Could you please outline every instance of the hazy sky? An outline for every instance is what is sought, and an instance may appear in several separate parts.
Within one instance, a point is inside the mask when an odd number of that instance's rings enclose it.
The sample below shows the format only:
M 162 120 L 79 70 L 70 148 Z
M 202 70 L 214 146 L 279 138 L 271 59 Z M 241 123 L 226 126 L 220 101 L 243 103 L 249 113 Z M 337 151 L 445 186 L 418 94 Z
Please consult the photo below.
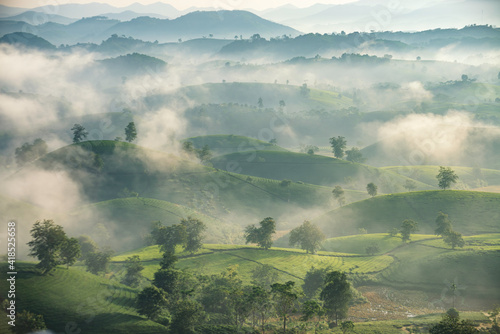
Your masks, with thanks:
M 316 3 L 331 4 L 338 4 L 352 2 L 357 0 L 270 0 L 171 0 L 167 1 L 149 0 L 110 0 L 106 1 L 92 0 L 0 0 L 0 4 L 15 7 L 22 7 L 31 8 L 46 5 L 54 5 L 72 3 L 90 3 L 95 2 L 106 3 L 118 7 L 124 7 L 134 3 L 149 4 L 160 2 L 168 3 L 179 9 L 184 9 L 192 6 L 201 7 L 215 7 L 239 9 L 252 8 L 259 10 L 268 8 L 272 8 L 287 4 L 292 4 L 298 7 L 305 7 L 310 6 Z

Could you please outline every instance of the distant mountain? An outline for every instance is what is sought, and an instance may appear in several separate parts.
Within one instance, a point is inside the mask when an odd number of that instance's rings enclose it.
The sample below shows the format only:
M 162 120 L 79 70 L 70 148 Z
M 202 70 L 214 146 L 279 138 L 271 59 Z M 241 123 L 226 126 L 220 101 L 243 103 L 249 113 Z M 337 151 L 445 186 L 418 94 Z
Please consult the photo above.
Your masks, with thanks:
M 0 4 L 0 17 L 5 17 L 14 16 L 22 13 L 26 11 L 26 8 L 11 7 L 3 5 Z
M 140 39 L 152 41 L 157 40 L 161 42 L 176 41 L 179 39 L 190 39 L 204 37 L 227 38 L 233 38 L 241 35 L 246 38 L 256 34 L 263 36 L 270 37 L 285 35 L 291 35 L 295 36 L 301 33 L 291 28 L 265 20 L 256 15 L 246 11 L 220 11 L 202 12 L 200 11 L 187 14 L 174 20 L 163 20 L 146 17 L 141 17 L 130 21 L 117 24 L 104 33 L 105 37 L 114 34 L 132 36 Z
M 159 71 L 164 69 L 167 64 L 163 61 L 159 59 L 149 56 L 142 54 L 137 53 L 133 53 L 113 58 L 101 60 L 101 64 L 105 66 L 105 68 L 113 74 L 126 75 L 132 75 L 147 74 L 153 71 Z
M 17 32 L 15 33 L 7 34 L 0 38 L 0 44 L 5 43 L 15 45 L 20 45 L 29 48 L 33 48 L 45 50 L 51 50 L 57 48 L 46 40 L 35 35 L 28 33 Z
M 162 19 L 166 19 L 170 17 L 154 13 L 140 13 L 129 10 L 118 13 L 105 13 L 101 15 L 110 19 L 122 21 L 129 21 L 136 18 L 144 16 L 148 16 L 154 18 Z
M 52 22 L 62 24 L 70 24 L 76 21 L 76 19 L 54 14 L 48 14 L 42 13 L 35 11 L 27 11 L 23 13 L 13 16 L 2 18 L 0 20 L 20 21 L 28 23 L 35 26 L 43 24 L 48 22 Z

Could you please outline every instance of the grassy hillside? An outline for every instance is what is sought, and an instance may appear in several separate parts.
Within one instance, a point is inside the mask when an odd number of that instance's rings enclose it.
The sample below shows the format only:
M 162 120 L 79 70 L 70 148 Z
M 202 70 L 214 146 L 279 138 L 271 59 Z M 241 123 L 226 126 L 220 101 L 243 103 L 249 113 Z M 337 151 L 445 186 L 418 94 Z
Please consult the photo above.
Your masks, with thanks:
M 371 182 L 378 185 L 379 192 L 397 192 L 402 191 L 407 177 L 368 166 L 347 161 L 323 156 L 289 152 L 258 151 L 254 153 L 235 153 L 213 158 L 211 161 L 214 167 L 223 169 L 236 164 L 241 168 L 240 173 L 281 180 L 286 179 L 327 186 L 342 185 L 346 188 L 366 191 L 366 185 Z M 418 182 L 417 186 L 420 190 L 432 188 L 431 186 Z
M 165 328 L 157 323 L 147 320 L 136 313 L 134 307 L 135 298 L 138 290 L 111 281 L 74 268 L 57 268 L 53 274 L 40 276 L 35 272 L 33 264 L 17 263 L 19 275 L 16 280 L 16 307 L 19 312 L 25 309 L 37 314 L 43 314 L 46 325 L 50 330 L 60 333 L 69 328 L 78 329 L 85 333 L 103 334 L 108 333 L 165 333 Z M 1 280 L 0 287 L 3 291 L 8 291 L 7 280 Z M 6 264 L 0 266 L 3 272 L 7 272 Z
M 279 146 L 267 142 L 252 138 L 234 135 L 210 135 L 208 136 L 201 136 L 188 138 L 183 141 L 192 142 L 195 148 L 200 149 L 206 145 L 208 145 L 211 151 L 216 154 L 219 155 L 237 152 L 250 151 L 258 151 L 262 150 L 269 151 L 287 151 L 287 150 Z
M 189 213 L 193 210 L 204 215 L 204 220 L 210 221 L 210 216 L 228 224 L 211 224 L 218 227 L 211 231 L 211 237 L 222 237 L 216 242 L 233 242 L 236 237 L 235 227 L 256 223 L 266 217 L 274 217 L 278 222 L 278 229 L 287 230 L 306 219 L 311 219 L 320 212 L 325 212 L 339 205 L 333 200 L 330 188 L 295 182 L 286 187 L 282 186 L 279 181 L 226 172 L 158 151 L 148 150 L 132 144 L 113 141 L 91 141 L 71 145 L 50 153 L 10 177 L 6 182 L 16 182 L 39 168 L 57 173 L 64 169 L 74 182 L 78 184 L 82 194 L 92 203 L 100 202 L 138 195 L 139 199 L 117 200 L 93 206 L 73 212 L 83 230 L 97 223 L 108 225 L 109 229 L 124 237 L 126 233 L 140 239 L 139 232 L 149 225 L 152 220 L 161 220 L 167 224 L 180 218 L 167 212 L 175 212 L 174 203 L 191 209 L 183 209 Z M 358 201 L 367 197 L 366 192 L 354 191 L 346 191 L 346 202 Z M 125 232 L 121 231 L 122 226 L 131 227 L 131 231 Z M 134 243 L 132 249 L 139 245 Z M 155 202 L 154 200 L 169 202 Z
M 335 236 L 351 234 L 356 234 L 358 228 L 365 228 L 370 233 L 385 232 L 390 229 L 400 227 L 402 221 L 406 219 L 413 219 L 419 223 L 419 233 L 433 234 L 435 227 L 435 219 L 439 211 L 448 214 L 453 224 L 454 229 L 464 234 L 471 234 L 497 232 L 500 226 L 500 194 L 469 191 L 426 191 L 396 194 L 380 196 L 354 203 L 332 211 L 312 221 L 319 225 L 328 236 Z
M 160 221 L 164 225 L 178 224 L 182 218 L 192 217 L 199 219 L 207 225 L 205 242 L 231 243 L 239 240 L 239 236 L 242 232 L 240 227 L 231 224 L 200 213 L 188 207 L 160 200 L 148 198 L 121 198 L 97 203 L 80 208 L 67 216 L 74 224 L 81 227 L 78 234 L 87 234 L 95 228 L 97 224 L 104 226 L 111 237 L 106 243 L 117 251 L 139 248 L 145 244 L 143 238 L 149 234 L 152 222 Z M 89 224 L 89 217 L 92 217 L 93 224 Z
M 468 167 L 459 167 L 453 166 L 452 168 L 459 177 L 458 182 L 454 187 L 461 187 L 474 188 L 488 186 L 500 185 L 500 170 L 485 169 Z M 437 181 L 436 176 L 439 171 L 439 166 L 391 166 L 389 167 L 383 167 L 382 169 L 400 174 L 430 185 L 435 186 L 437 185 Z

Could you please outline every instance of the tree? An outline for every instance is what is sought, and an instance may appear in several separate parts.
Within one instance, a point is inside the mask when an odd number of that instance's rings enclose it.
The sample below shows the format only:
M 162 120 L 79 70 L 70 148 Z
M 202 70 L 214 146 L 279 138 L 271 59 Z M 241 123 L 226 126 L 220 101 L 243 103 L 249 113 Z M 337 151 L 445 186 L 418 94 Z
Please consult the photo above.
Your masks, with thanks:
M 306 323 L 315 318 L 317 318 L 317 322 L 315 324 L 315 333 L 317 332 L 317 328 L 321 319 L 321 318 L 324 314 L 324 311 L 320 303 L 319 303 L 315 300 L 309 300 L 303 303 L 301 311 L 302 312 L 302 316 L 299 320 L 306 322 Z
M 125 129 L 125 137 L 127 142 L 131 142 L 135 140 L 137 137 L 137 133 L 136 129 L 135 124 L 134 122 L 129 122 Z
M 298 298 L 298 294 L 294 290 L 295 282 L 289 281 L 284 284 L 276 283 L 271 286 L 271 291 L 273 299 L 275 302 L 275 308 L 277 313 L 279 317 L 283 319 L 283 332 L 286 333 L 286 326 L 288 315 L 295 311 L 295 302 Z
M 337 200 L 340 206 L 343 206 L 345 203 L 344 191 L 342 187 L 337 185 L 338 186 L 335 186 L 332 192 L 333 197 Z
M 163 291 L 159 289 L 155 286 L 150 286 L 145 288 L 137 295 L 136 304 L 136 308 L 138 313 L 145 316 L 149 319 L 154 320 L 161 314 L 163 310 L 167 305 L 167 301 Z
M 181 220 L 181 225 L 185 227 L 186 234 L 185 249 L 183 250 L 193 253 L 197 251 L 202 247 L 203 233 L 206 229 L 206 225 L 201 221 L 191 217 L 186 218 Z
M 300 88 L 300 95 L 305 98 L 308 98 L 310 94 L 310 90 L 305 82 Z M 287 83 L 288 85 L 288 80 Z
M 15 326 L 12 327 L 12 331 L 17 334 L 21 334 L 38 332 L 46 330 L 47 328 L 45 324 L 43 316 L 34 314 L 26 310 L 24 310 L 16 315 L 16 319 Z
M 465 243 L 463 239 L 462 234 L 455 231 L 450 231 L 447 235 L 443 237 L 444 242 L 450 246 L 454 249 L 457 247 L 461 247 L 460 248 L 464 247 Z
M 345 273 L 338 271 L 332 271 L 326 274 L 325 285 L 320 295 L 320 299 L 324 301 L 324 306 L 327 315 L 330 320 L 335 320 L 336 325 L 338 325 L 338 320 L 346 317 L 347 315 L 349 304 L 352 298 L 352 294 L 350 284 L 347 280 L 347 277 Z
M 190 154 L 196 151 L 195 150 L 193 143 L 190 141 L 186 141 L 182 143 L 182 148 L 185 152 Z
M 164 252 L 168 252 L 175 253 L 175 249 L 177 245 L 185 245 L 187 236 L 185 226 L 180 224 L 175 224 L 170 226 L 160 226 L 156 228 L 151 232 L 153 239 L 157 245 L 160 245 L 160 249 Z
M 452 316 L 445 314 L 440 322 L 429 329 L 429 334 L 470 334 L 481 333 L 474 326 L 474 325 L 471 321 L 465 320 L 460 321 L 459 317 Z
M 451 187 L 451 183 L 456 183 L 458 178 L 458 177 L 453 170 L 449 167 L 446 168 L 442 166 L 440 166 L 439 172 L 437 176 L 436 177 L 438 180 L 438 187 L 444 190 L 445 190 Z
M 416 189 L 417 187 L 417 185 L 415 181 L 407 179 L 404 184 L 403 187 L 404 188 L 410 192 Z
M 403 221 L 401 226 L 400 233 L 401 233 L 402 241 L 406 243 L 408 241 L 410 241 L 411 234 L 418 231 L 418 223 L 410 219 L 408 219 Z
M 346 153 L 346 160 L 356 163 L 364 163 L 366 160 L 367 159 L 363 157 L 361 151 L 356 147 L 354 147 L 344 153 Z
M 263 103 L 263 99 L 260 97 L 259 96 L 258 102 L 258 106 L 259 108 L 263 108 L 264 107 Z
M 252 286 L 251 291 L 248 297 L 250 306 L 250 312 L 256 314 L 259 319 L 261 323 L 261 328 L 262 334 L 266 333 L 265 332 L 265 324 L 267 320 L 271 315 L 272 305 L 270 297 L 270 292 L 260 286 Z
M 155 272 L 154 275 L 153 285 L 160 288 L 164 291 L 170 296 L 174 297 L 179 295 L 180 291 L 180 281 L 182 272 L 180 270 L 172 268 L 167 269 L 161 269 Z
M 176 304 L 171 326 L 170 327 L 172 334 L 192 334 L 196 333 L 195 329 L 199 324 L 203 323 L 206 317 L 203 307 L 199 302 L 192 300 L 182 300 Z
M 178 259 L 172 252 L 164 252 L 162 260 L 160 263 L 160 268 L 163 269 L 169 269 L 174 268 L 175 263 L 179 260 Z
M 365 250 L 367 254 L 369 254 L 373 256 L 376 253 L 380 252 L 380 247 L 376 244 L 372 244 L 369 246 L 367 246 Z
M 41 221 L 37 221 L 30 232 L 33 240 L 27 243 L 30 248 L 30 252 L 29 255 L 35 257 L 40 261 L 37 265 L 37 268 L 41 269 L 43 274 L 47 273 L 57 266 L 61 262 L 60 257 L 60 250 L 67 238 L 62 226 L 57 225 L 51 220 L 45 220 Z
M 201 150 L 197 150 L 197 155 L 198 157 L 201 162 L 205 162 L 211 159 L 213 155 L 208 145 L 204 145 Z
M 377 195 L 377 193 L 378 187 L 373 183 L 369 183 L 366 188 L 369 195 L 373 197 Z
M 73 131 L 73 143 L 78 143 L 87 138 L 88 133 L 82 125 L 78 124 L 74 124 L 73 128 L 71 128 L 71 131 Z
M 439 212 L 435 222 L 437 226 L 435 230 L 435 234 L 444 237 L 449 234 L 453 230 L 451 221 L 448 219 L 448 215 L 441 212 Z
M 310 253 L 314 254 L 320 248 L 321 244 L 325 239 L 325 235 L 317 226 L 313 224 L 308 221 L 304 221 L 302 225 L 294 229 L 290 233 L 289 242 L 290 246 L 300 245 L 301 249 L 306 250 L 306 253 Z
M 323 289 L 325 281 L 326 276 L 329 270 L 328 268 L 317 268 L 311 267 L 307 272 L 304 278 L 304 282 L 302 286 L 301 286 L 306 298 L 311 299 L 315 298 L 318 292 Z
M 254 243 L 258 244 L 261 248 L 269 249 L 272 245 L 273 241 L 272 240 L 272 236 L 276 231 L 276 224 L 273 218 L 267 217 L 259 223 L 261 227 L 257 228 L 255 225 L 250 225 L 246 227 L 245 231 L 245 235 L 246 243 Z
M 279 275 L 277 271 L 273 266 L 266 264 L 262 264 L 264 265 L 259 265 L 253 270 L 252 275 L 252 284 L 259 286 L 265 289 L 269 289 L 271 285 L 279 279 Z
M 337 138 L 333 137 L 329 139 L 332 149 L 332 151 L 335 157 L 341 159 L 344 155 L 344 151 L 346 147 L 347 141 L 346 143 L 345 137 L 339 136 Z
M 280 186 L 285 188 L 290 186 L 292 182 L 291 180 L 285 179 L 280 182 Z
M 108 270 L 108 264 L 114 251 L 108 249 L 101 251 L 97 251 L 88 254 L 85 260 L 85 264 L 87 267 L 87 271 L 91 272 L 92 274 L 97 275 L 102 272 L 102 273 L 106 273 Z
M 27 163 L 31 162 L 39 158 L 47 153 L 48 147 L 46 143 L 41 138 L 36 138 L 31 145 L 27 142 L 22 145 L 22 146 L 15 149 L 15 159 L 18 166 L 21 167 Z
M 94 241 L 88 236 L 84 235 L 77 238 L 78 242 L 80 246 L 81 256 L 78 258 L 84 260 L 87 256 L 89 254 L 95 252 L 98 248 Z
M 78 239 L 74 238 L 66 238 L 66 239 L 61 246 L 60 252 L 60 256 L 62 260 L 61 263 L 67 265 L 67 269 L 69 266 L 73 265 L 81 255 L 80 245 Z
M 139 256 L 135 255 L 130 258 L 129 256 L 125 262 L 126 273 L 122 281 L 123 284 L 133 287 L 137 287 L 143 277 L 141 272 L 144 270 L 144 266 L 143 266 Z
M 343 334 L 347 333 L 348 332 L 353 331 L 355 327 L 354 323 L 351 321 L 343 321 L 340 326 L 341 329 Z

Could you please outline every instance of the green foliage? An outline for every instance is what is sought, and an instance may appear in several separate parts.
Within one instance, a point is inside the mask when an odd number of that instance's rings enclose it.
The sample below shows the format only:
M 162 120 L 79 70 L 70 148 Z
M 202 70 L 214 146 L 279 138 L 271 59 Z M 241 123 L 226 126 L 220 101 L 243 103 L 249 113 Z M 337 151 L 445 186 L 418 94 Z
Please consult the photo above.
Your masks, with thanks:
M 62 226 L 55 225 L 53 220 L 45 220 L 41 221 L 37 221 L 33 226 L 30 232 L 33 240 L 27 243 L 30 248 L 30 252 L 29 255 L 35 257 L 40 261 L 36 267 L 41 269 L 44 275 L 53 269 L 59 264 L 61 263 L 60 254 L 61 249 L 66 242 L 67 238 Z
M 278 281 L 279 277 L 278 273 L 273 266 L 266 264 L 262 265 L 256 266 L 252 273 L 252 284 L 256 285 L 265 289 L 270 289 L 270 286 Z
M 338 185 L 336 186 L 335 186 L 332 192 L 333 197 L 337 200 L 340 206 L 343 206 L 345 203 L 345 198 L 344 193 L 345 193 L 342 187 Z
M 192 300 L 181 300 L 175 305 L 175 309 L 173 315 L 172 323 L 170 327 L 172 334 L 196 334 L 195 328 L 203 323 L 206 319 L 206 315 L 201 304 L 196 301 Z
M 157 244 L 160 245 L 161 250 L 164 252 L 168 252 L 175 253 L 175 249 L 176 245 L 184 245 L 187 239 L 186 226 L 181 224 L 176 224 L 169 226 L 161 226 L 151 232 L 156 245 Z
M 327 273 L 324 287 L 319 297 L 324 301 L 324 306 L 327 315 L 330 320 L 335 320 L 335 322 L 338 326 L 338 320 L 345 318 L 347 315 L 349 304 L 352 298 L 351 286 L 347 279 L 347 277 L 345 273 L 338 271 L 332 271 Z
M 454 249 L 457 247 L 463 248 L 465 244 L 465 242 L 463 239 L 462 234 L 455 231 L 450 231 L 448 234 L 443 237 L 444 242 L 450 246 Z
M 24 143 L 22 146 L 15 149 L 15 159 L 18 166 L 21 167 L 28 163 L 37 159 L 47 153 L 48 147 L 46 143 L 42 139 L 38 138 L 34 140 L 32 144 Z
M 400 230 L 402 241 L 405 243 L 409 241 L 410 241 L 411 235 L 413 233 L 417 232 L 418 230 L 418 223 L 410 219 L 407 219 L 402 222 Z
M 443 237 L 447 235 L 453 230 L 451 221 L 449 220 L 448 215 L 441 212 L 439 212 L 437 217 L 436 220 L 436 224 L 437 226 L 435 230 L 435 234 Z
M 124 278 L 122 279 L 122 283 L 129 286 L 133 287 L 137 287 L 141 281 L 143 277 L 141 273 L 144 269 L 144 267 L 141 262 L 140 257 L 136 255 L 129 257 L 126 261 L 125 265 L 126 271 Z
M 11 328 L 14 333 L 18 334 L 22 334 L 38 332 L 47 329 L 42 315 L 36 315 L 26 310 L 24 310 L 17 314 L 16 317 L 15 326 Z
M 372 256 L 377 253 L 380 252 L 380 246 L 379 248 L 378 244 L 372 244 L 366 247 L 366 253 L 372 255 Z
M 367 183 L 366 189 L 368 194 L 373 197 L 377 195 L 377 191 L 378 187 L 373 183 L 369 183 L 368 185 Z
M 329 139 L 332 148 L 332 152 L 333 152 L 335 157 L 341 159 L 344 155 L 344 151 L 346 147 L 347 141 L 346 143 L 345 137 L 339 136 L 337 138 L 333 137 Z
M 345 151 L 346 155 L 346 160 L 356 163 L 364 163 L 366 160 L 366 158 L 364 158 L 361 152 L 358 147 L 354 147 L 349 150 Z
M 137 131 L 134 122 L 131 122 L 126 126 L 125 131 L 125 138 L 127 142 L 131 142 L 134 141 L 137 137 Z
M 323 240 L 325 240 L 325 236 L 321 230 L 315 225 L 308 221 L 304 221 L 304 223 L 290 232 L 289 238 L 289 242 L 290 246 L 296 246 L 298 243 L 302 249 L 308 253 L 315 254 L 320 247 Z
M 180 285 L 181 281 L 182 271 L 176 269 L 170 268 L 168 269 L 161 269 L 157 271 L 154 275 L 153 285 L 161 289 L 167 293 L 169 297 L 172 296 L 178 296 L 180 292 Z
M 96 252 L 98 249 L 98 247 L 95 243 L 89 236 L 84 235 L 77 238 L 78 242 L 80 246 L 81 256 L 79 259 L 85 259 L 88 255 L 88 254 Z
M 206 229 L 206 225 L 200 220 L 192 217 L 188 217 L 187 219 L 181 219 L 181 225 L 185 227 L 186 239 L 184 246 L 184 250 L 193 253 L 197 252 L 202 246 L 203 234 Z
M 87 138 L 88 133 L 82 125 L 78 124 L 74 124 L 73 128 L 71 128 L 71 131 L 73 131 L 73 143 L 80 143 L 83 139 Z
M 260 324 L 262 332 L 264 334 L 265 326 L 266 322 L 271 315 L 273 307 L 271 300 L 271 292 L 260 286 L 252 286 L 250 292 L 248 296 L 248 301 L 250 308 L 250 312 L 257 320 L 257 325 L 260 320 Z
M 277 282 L 271 286 L 271 291 L 272 297 L 275 303 L 275 309 L 278 316 L 283 319 L 283 332 L 286 333 L 286 324 L 288 319 L 288 315 L 296 311 L 295 306 L 295 302 L 299 296 L 297 292 L 294 289 L 295 282 L 289 281 L 283 284 Z
M 285 188 L 290 186 L 292 182 L 291 180 L 285 179 L 280 182 L 280 186 Z
M 136 304 L 137 311 L 140 315 L 144 315 L 149 319 L 156 320 L 164 310 L 167 305 L 167 301 L 163 291 L 155 286 L 150 286 L 145 288 L 137 295 Z
M 409 180 L 406 180 L 404 185 L 402 186 L 408 191 L 412 191 L 416 189 L 417 187 L 417 185 L 415 181 L 411 180 L 407 179 Z
M 446 168 L 442 166 L 440 166 L 438 175 L 436 177 L 438 180 L 438 187 L 444 190 L 450 188 L 451 184 L 452 183 L 456 183 L 458 178 L 458 175 L 449 167 Z
M 255 225 L 250 225 L 246 227 L 245 232 L 245 237 L 246 243 L 254 243 L 258 244 L 261 248 L 269 249 L 272 245 L 273 241 L 272 240 L 272 236 L 276 231 L 276 224 L 273 218 L 267 217 L 259 223 L 261 227 L 257 228 Z
M 201 150 L 197 150 L 197 155 L 201 162 L 205 162 L 211 159 L 213 155 L 208 145 L 204 145 Z
M 108 273 L 108 265 L 113 253 L 113 251 L 109 249 L 106 249 L 102 251 L 96 251 L 87 254 L 84 260 L 86 266 L 88 271 L 95 275 L 99 275 L 101 273 Z
M 451 316 L 446 314 L 440 322 L 429 329 L 429 334 L 469 334 L 480 333 L 478 329 L 476 329 L 471 321 L 465 320 L 460 321 L 459 317 Z
M 344 334 L 348 332 L 354 331 L 355 326 L 353 322 L 351 321 L 343 321 L 340 326 L 340 328 Z
M 80 246 L 78 239 L 74 238 L 67 238 L 63 243 L 60 250 L 61 263 L 67 265 L 68 268 L 74 264 L 81 255 L 81 251 Z
M 178 261 L 178 258 L 171 252 L 164 252 L 162 260 L 160 263 L 160 268 L 163 269 L 172 269 L 177 261 Z
M 302 286 L 302 289 L 307 299 L 312 299 L 316 297 L 319 291 L 323 289 L 325 281 L 326 276 L 329 271 L 329 268 L 319 268 L 311 267 L 307 272 L 304 278 L 304 282 Z

